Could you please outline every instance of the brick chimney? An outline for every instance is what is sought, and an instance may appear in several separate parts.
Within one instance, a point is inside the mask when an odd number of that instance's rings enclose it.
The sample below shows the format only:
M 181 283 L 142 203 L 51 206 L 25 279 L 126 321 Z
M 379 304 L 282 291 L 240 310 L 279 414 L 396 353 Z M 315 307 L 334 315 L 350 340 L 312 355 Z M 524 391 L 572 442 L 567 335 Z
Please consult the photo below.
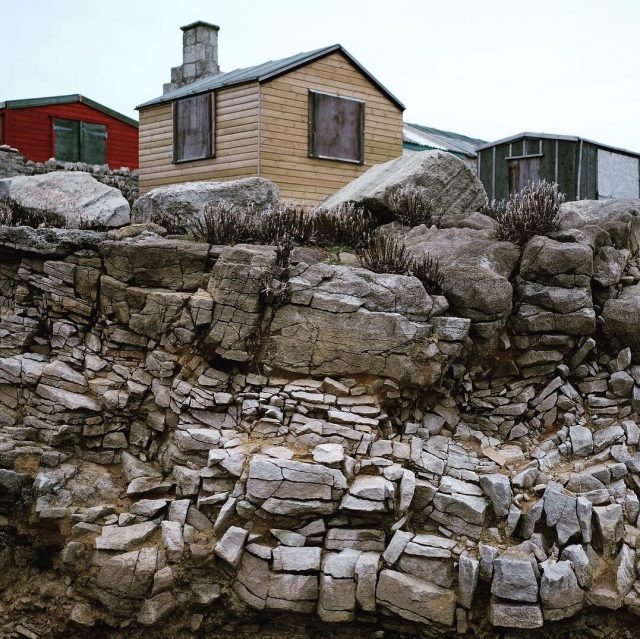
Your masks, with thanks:
M 218 63 L 218 36 L 219 26 L 202 21 L 198 21 L 181 27 L 183 34 L 183 65 L 171 69 L 171 82 L 163 85 L 163 94 L 175 89 L 192 83 L 202 78 L 219 74 L 220 70 Z

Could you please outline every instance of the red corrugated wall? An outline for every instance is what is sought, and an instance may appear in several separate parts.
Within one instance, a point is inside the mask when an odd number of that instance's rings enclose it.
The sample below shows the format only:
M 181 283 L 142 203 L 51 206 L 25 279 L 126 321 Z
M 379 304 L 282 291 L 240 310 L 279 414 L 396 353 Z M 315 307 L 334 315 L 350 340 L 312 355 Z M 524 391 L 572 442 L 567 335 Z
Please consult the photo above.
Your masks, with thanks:
M 107 125 L 106 153 L 108 166 L 112 169 L 126 167 L 133 169 L 138 168 L 138 128 L 131 125 L 82 103 L 53 105 L 0 110 L 4 121 L 4 142 L 18 149 L 27 159 L 39 162 L 43 162 L 54 156 L 53 119 L 57 117 Z

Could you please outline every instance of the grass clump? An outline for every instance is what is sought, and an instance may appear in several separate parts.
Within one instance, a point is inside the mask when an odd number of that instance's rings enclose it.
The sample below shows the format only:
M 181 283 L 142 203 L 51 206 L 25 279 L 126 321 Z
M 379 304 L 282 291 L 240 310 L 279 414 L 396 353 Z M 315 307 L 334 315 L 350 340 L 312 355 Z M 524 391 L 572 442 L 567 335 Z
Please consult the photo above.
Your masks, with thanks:
M 495 218 L 498 223 L 496 235 L 499 240 L 506 240 L 522 246 L 536 235 L 546 235 L 558 229 L 558 219 L 559 209 L 565 198 L 564 194 L 560 193 L 558 184 L 542 180 L 536 183 L 527 185 L 519 192 L 512 193 L 507 202 L 492 204 Z

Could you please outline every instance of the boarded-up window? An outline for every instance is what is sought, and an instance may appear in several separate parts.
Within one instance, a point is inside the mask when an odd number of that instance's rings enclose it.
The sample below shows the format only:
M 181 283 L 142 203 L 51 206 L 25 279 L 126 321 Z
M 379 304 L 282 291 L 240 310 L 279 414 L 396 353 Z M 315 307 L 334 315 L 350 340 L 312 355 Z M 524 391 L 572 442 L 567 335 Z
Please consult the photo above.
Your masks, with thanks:
M 319 92 L 309 91 L 309 155 L 316 158 L 340 160 L 360 163 L 364 162 L 364 101 Z
M 180 100 L 174 103 L 174 125 L 173 132 L 174 154 L 174 162 L 178 162 L 214 157 L 214 95 L 209 93 Z
M 91 164 L 106 164 L 106 145 L 107 133 L 106 126 L 102 124 L 90 123 L 64 119 L 56 118 L 53 125 L 54 131 L 54 153 L 56 159 L 68 162 L 85 162 Z

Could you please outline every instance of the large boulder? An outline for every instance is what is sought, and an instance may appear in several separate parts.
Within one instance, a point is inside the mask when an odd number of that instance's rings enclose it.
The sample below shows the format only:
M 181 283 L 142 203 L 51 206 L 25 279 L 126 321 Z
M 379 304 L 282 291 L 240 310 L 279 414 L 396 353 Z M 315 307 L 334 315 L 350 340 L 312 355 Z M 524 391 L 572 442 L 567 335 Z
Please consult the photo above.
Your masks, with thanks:
M 559 216 L 559 226 L 561 230 L 574 229 L 579 229 L 583 230 L 592 237 L 599 231 L 604 231 L 610 238 L 611 244 L 618 249 L 627 249 L 636 255 L 640 249 L 640 199 L 615 199 L 611 200 L 583 200 L 565 203 L 560 207 Z
M 419 226 L 404 234 L 403 241 L 409 250 L 418 257 L 426 253 L 438 259 L 439 269 L 443 279 L 442 288 L 450 304 L 453 314 L 471 319 L 478 334 L 488 338 L 503 326 L 511 311 L 513 290 L 509 279 L 516 266 L 520 253 L 517 245 L 504 241 L 498 241 L 491 230 L 464 228 L 428 229 L 424 226 Z
M 73 172 L 59 171 L 35 176 L 17 176 L 0 180 L 0 197 L 8 200 L 11 205 L 20 207 L 38 216 L 62 218 L 68 228 L 97 228 L 120 227 L 130 223 L 130 205 L 119 190 L 101 183 L 85 172 Z
M 397 215 L 393 203 L 394 194 L 403 189 L 414 189 L 424 197 L 431 205 L 434 213 L 449 214 L 467 213 L 477 211 L 487 203 L 487 197 L 482 184 L 476 175 L 460 159 L 449 153 L 438 151 L 429 151 L 399 157 L 388 162 L 374 166 L 362 175 L 328 198 L 320 205 L 319 210 L 326 210 L 349 202 L 365 206 L 386 221 L 394 219 Z
M 618 298 L 609 299 L 604 306 L 602 316 L 608 329 L 620 340 L 621 344 L 631 347 L 635 361 L 640 361 L 640 283 L 633 286 L 625 287 Z
M 204 220 L 205 206 L 220 204 L 226 207 L 235 207 L 238 211 L 245 212 L 261 213 L 278 204 L 278 187 L 268 179 L 255 177 L 242 179 L 226 181 L 208 181 L 188 182 L 159 187 L 150 191 L 134 202 L 132 216 L 132 223 L 146 223 L 151 222 L 174 227 L 189 228 L 196 220 Z

